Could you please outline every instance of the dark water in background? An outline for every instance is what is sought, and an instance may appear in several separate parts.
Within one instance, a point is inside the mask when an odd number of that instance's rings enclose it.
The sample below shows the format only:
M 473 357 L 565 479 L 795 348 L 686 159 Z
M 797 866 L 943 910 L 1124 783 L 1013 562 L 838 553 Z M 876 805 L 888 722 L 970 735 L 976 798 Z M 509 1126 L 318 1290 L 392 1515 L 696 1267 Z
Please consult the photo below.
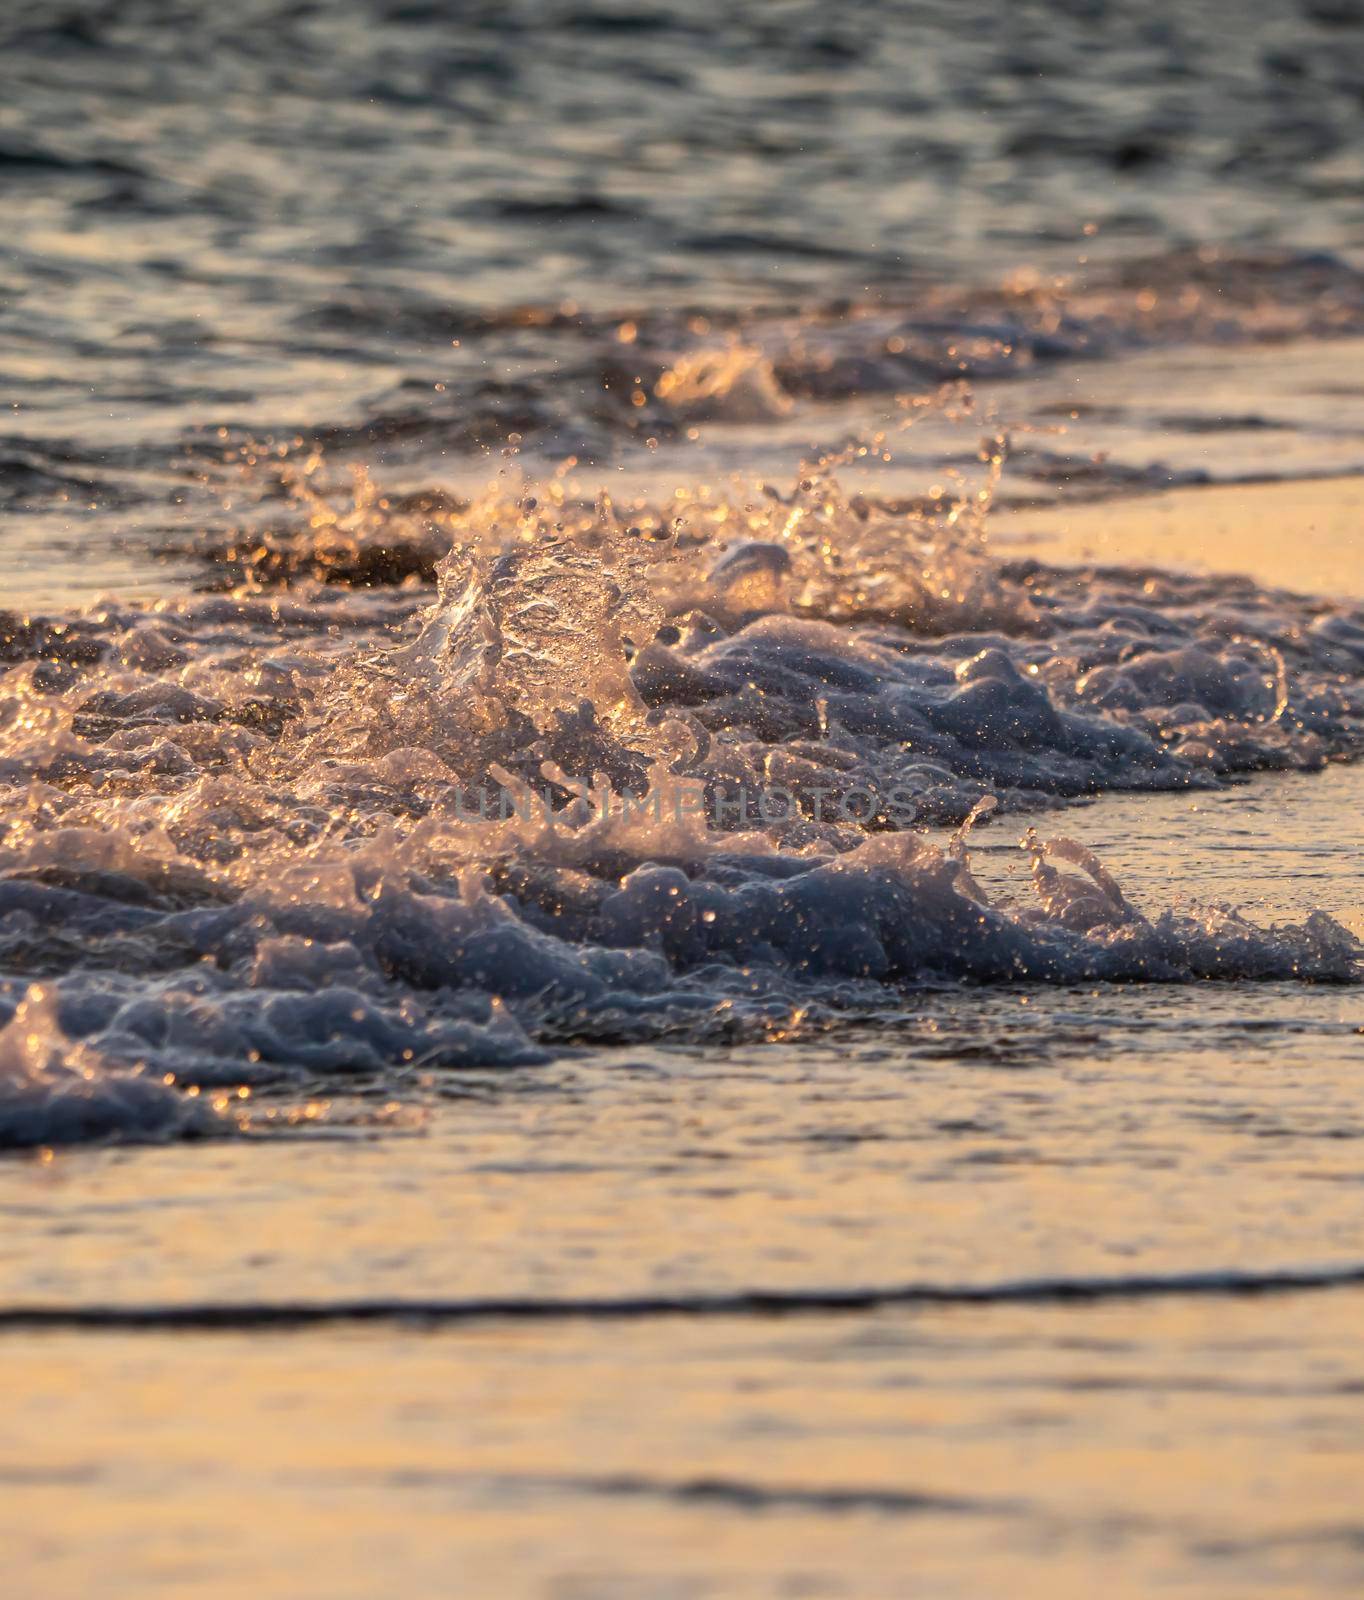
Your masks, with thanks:
M 0 23 L 0 171 L 5 223 L 0 322 L 0 499 L 44 540 L 84 529 L 106 541 L 176 523 L 205 466 L 185 462 L 186 441 L 212 462 L 217 428 L 370 454 L 381 444 L 458 457 L 519 435 L 531 446 L 609 457 L 622 438 L 665 435 L 676 421 L 653 388 L 677 353 L 739 332 L 761 345 L 785 393 L 826 397 L 894 391 L 1159 336 L 1364 326 L 1364 290 L 1349 265 L 1364 251 L 1364 12 L 1351 0 L 1106 4 L 879 3 L 481 4 L 87 3 L 9 0 Z M 867 327 L 857 312 L 895 312 Z

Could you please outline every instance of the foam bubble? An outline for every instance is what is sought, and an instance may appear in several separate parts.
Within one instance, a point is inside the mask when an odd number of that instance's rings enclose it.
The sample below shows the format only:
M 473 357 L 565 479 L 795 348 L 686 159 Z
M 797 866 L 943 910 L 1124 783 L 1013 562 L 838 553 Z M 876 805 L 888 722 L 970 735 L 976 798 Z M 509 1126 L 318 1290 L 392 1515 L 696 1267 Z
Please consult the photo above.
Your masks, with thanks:
M 829 472 L 810 469 L 788 493 L 684 491 L 666 508 L 576 502 L 558 479 L 534 492 L 499 490 L 461 515 L 432 588 L 351 589 L 335 581 L 116 605 L 14 631 L 0 688 L 0 971 L 37 981 L 6 1028 L 0 1144 L 204 1132 L 206 1112 L 163 1078 L 205 1085 L 371 1079 L 447 1067 L 531 1064 L 558 1042 L 783 1028 L 923 982 L 1358 977 L 1360 946 L 1326 916 L 1266 930 L 1227 910 L 1137 908 L 1096 858 L 1057 835 L 1027 840 L 1036 895 L 1025 909 L 992 904 L 970 875 L 969 829 L 985 815 L 1113 790 L 1210 787 L 1234 775 L 1357 754 L 1364 729 L 1364 614 L 1227 580 L 1053 569 L 995 559 L 977 524 L 850 501 Z M 387 513 L 371 499 L 350 532 L 378 549 Z M 931 845 L 915 824 L 963 824 L 945 849 Z M 734 805 L 781 790 L 780 815 Z M 491 810 L 470 809 L 478 788 L 501 797 Z

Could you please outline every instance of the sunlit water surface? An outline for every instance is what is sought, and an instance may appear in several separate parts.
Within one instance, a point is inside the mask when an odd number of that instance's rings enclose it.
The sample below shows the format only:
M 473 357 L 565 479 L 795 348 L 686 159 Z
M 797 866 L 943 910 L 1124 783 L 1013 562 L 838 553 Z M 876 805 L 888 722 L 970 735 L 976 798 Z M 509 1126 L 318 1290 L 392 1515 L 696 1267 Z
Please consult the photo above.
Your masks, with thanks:
M 1364 1583 L 1361 1116 L 1364 655 L 1358 476 L 1364 467 L 1364 60 L 1356 5 L 1200 5 L 682 6 L 135 3 L 63 8 L 15 0 L 1 21 L 0 175 L 6 216 L 0 366 L 0 1327 L 11 1397 L 0 1419 L 0 1531 L 12 1593 L 615 1598 L 1349 1595 Z M 718 790 L 908 794 L 917 825 L 718 825 Z M 595 822 L 564 802 L 595 775 L 619 796 L 703 789 L 709 819 Z M 556 827 L 468 820 L 458 788 L 556 783 Z

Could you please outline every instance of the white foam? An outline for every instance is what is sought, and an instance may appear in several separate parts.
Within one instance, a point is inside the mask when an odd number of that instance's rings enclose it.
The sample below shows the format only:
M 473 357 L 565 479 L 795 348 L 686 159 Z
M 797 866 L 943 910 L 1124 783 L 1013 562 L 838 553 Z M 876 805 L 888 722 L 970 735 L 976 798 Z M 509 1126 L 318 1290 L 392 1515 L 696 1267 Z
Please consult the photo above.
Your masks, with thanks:
M 969 873 L 969 825 L 984 814 L 1118 789 L 1210 787 L 1229 775 L 1355 754 L 1364 733 L 1364 615 L 1231 582 L 1113 573 L 1068 574 L 994 560 L 977 527 L 893 515 L 844 498 L 828 473 L 811 473 L 788 494 L 685 492 L 666 510 L 575 504 L 558 480 L 532 493 L 496 493 L 468 514 L 425 612 L 417 594 L 314 586 L 102 608 L 34 634 L 0 681 L 0 973 L 40 975 L 46 1000 L 23 998 L 7 1030 L 1 1143 L 201 1131 L 204 1113 L 162 1078 L 211 1084 L 532 1061 L 563 1037 L 695 1036 L 846 1006 L 918 981 L 1357 977 L 1360 947 L 1327 917 L 1264 930 L 1227 911 L 1139 909 L 1092 855 L 1058 837 L 1031 841 L 1036 901 L 1023 911 L 990 904 Z M 786 792 L 795 808 L 775 819 L 726 813 L 737 790 Z M 944 851 L 910 829 L 912 819 L 964 824 Z M 480 788 L 503 798 L 483 819 L 468 800 Z M 710 812 L 672 809 L 680 785 Z

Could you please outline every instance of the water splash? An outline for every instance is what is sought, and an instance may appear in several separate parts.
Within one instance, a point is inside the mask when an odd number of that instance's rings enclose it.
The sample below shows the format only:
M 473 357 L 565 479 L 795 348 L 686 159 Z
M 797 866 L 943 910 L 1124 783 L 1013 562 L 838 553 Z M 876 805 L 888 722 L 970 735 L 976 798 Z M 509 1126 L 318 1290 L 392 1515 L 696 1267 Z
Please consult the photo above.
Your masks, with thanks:
M 1028 839 L 1036 896 L 1022 909 L 993 903 L 970 873 L 970 833 L 989 816 L 1115 788 L 1211 787 L 1228 775 L 1353 755 L 1364 737 L 1364 619 L 1357 610 L 1258 590 L 1243 581 L 1061 571 L 996 559 L 979 518 L 879 506 L 841 489 L 835 462 L 809 464 L 791 487 L 690 488 L 657 505 L 576 498 L 566 473 L 541 486 L 504 483 L 451 518 L 435 584 L 362 587 L 304 578 L 9 627 L 0 701 L 0 963 L 10 1086 L 0 1142 L 203 1131 L 165 1075 L 209 1088 L 537 1062 L 556 1041 L 788 1032 L 919 982 L 1359 976 L 1359 945 L 1327 917 L 1267 930 L 1222 909 L 1140 910 L 1093 855 L 1063 838 Z M 345 536 L 379 545 L 393 520 L 381 494 L 364 494 Z M 735 803 L 780 790 L 788 803 L 774 816 Z M 942 849 L 910 821 L 960 824 Z M 24 987 L 58 995 L 61 1024 Z M 480 786 L 501 797 L 490 810 L 469 805 Z

